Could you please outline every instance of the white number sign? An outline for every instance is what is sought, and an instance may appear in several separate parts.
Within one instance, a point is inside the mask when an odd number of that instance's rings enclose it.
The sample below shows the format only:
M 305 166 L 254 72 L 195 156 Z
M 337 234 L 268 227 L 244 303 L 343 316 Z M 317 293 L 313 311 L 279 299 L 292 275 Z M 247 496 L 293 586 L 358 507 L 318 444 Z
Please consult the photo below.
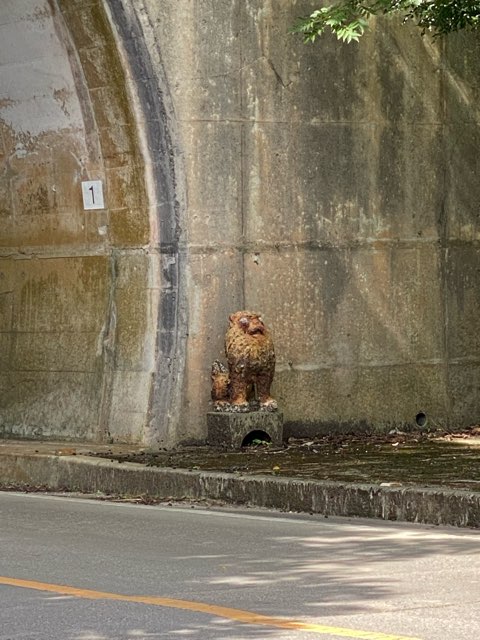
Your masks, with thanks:
M 105 208 L 104 204 L 103 189 L 102 181 L 98 180 L 93 181 L 83 181 L 82 186 L 83 204 L 85 210 L 99 209 L 103 209 Z

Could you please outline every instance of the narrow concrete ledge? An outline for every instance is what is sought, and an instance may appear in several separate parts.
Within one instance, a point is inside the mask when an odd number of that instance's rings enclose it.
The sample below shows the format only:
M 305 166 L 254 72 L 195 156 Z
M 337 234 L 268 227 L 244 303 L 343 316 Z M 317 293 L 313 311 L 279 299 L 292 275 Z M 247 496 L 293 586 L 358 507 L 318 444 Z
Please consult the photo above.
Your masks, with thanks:
M 335 516 L 361 517 L 461 527 L 480 528 L 480 493 L 457 490 L 444 490 L 440 488 L 393 487 L 292 479 L 269 476 L 240 476 L 231 474 L 146 467 L 139 464 L 117 462 L 84 456 L 62 456 L 34 454 L 1 453 L 0 458 L 0 486 L 27 485 L 39 486 L 57 491 L 101 492 L 112 495 L 132 496 L 145 495 L 162 499 L 206 499 L 224 501 L 231 504 L 248 505 L 287 511 L 314 513 Z
M 220 446 L 239 450 L 247 437 L 262 439 L 268 438 L 275 445 L 281 445 L 283 440 L 283 414 L 278 411 L 254 411 L 245 413 L 227 412 L 207 412 L 207 444 L 215 446 Z

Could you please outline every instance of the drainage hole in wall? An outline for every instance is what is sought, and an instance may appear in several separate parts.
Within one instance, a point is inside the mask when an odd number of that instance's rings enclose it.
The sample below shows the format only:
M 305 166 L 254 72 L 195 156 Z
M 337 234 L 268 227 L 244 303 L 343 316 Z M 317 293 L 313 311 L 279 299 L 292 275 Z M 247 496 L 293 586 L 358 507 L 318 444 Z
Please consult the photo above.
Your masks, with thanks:
M 422 427 L 426 426 L 427 422 L 427 417 L 425 413 L 424 412 L 420 412 L 416 415 L 415 420 L 417 426 Z
M 260 430 L 254 430 L 246 435 L 242 442 L 242 447 L 249 447 L 262 446 L 271 444 L 271 438 L 267 432 Z

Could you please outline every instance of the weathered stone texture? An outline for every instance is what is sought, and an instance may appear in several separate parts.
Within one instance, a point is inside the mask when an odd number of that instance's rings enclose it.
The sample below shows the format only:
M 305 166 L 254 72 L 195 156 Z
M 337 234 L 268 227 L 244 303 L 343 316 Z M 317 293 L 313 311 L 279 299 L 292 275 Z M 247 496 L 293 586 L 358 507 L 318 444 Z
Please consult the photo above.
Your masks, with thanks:
M 151 335 L 155 333 L 156 317 L 152 312 L 148 273 L 152 260 L 144 249 L 150 238 L 150 214 L 145 191 L 144 169 L 122 64 L 102 1 L 49 3 L 45 0 L 25 0 L 0 7 L 0 141 L 0 215 L 3 223 L 0 238 L 0 329 L 2 390 L 0 405 L 0 430 L 5 434 L 40 437 L 141 440 L 148 409 L 149 384 L 153 363 Z M 99 211 L 84 211 L 80 181 L 92 179 L 103 181 L 106 209 Z M 135 416 L 127 430 L 127 416 Z M 122 409 L 111 410 L 114 403 Z
M 1 392 L 0 411 L 2 418 L 0 426 L 0 435 L 41 438 L 82 439 L 93 439 L 98 436 L 96 427 L 101 396 L 97 375 L 75 371 L 54 371 L 50 372 L 23 371 L 4 374 L 0 372 L 0 388 Z
M 475 246 L 454 246 L 448 249 L 446 260 L 446 277 L 447 287 L 446 292 L 448 313 L 447 340 L 448 357 L 457 363 L 462 360 L 466 362 L 477 362 L 480 349 L 480 304 L 479 287 L 480 265 L 480 249 Z
M 190 125 L 184 124 L 185 145 L 189 148 L 185 158 L 185 164 L 189 182 L 188 217 L 189 243 L 203 247 L 210 245 L 225 245 L 238 244 L 242 236 L 242 221 L 238 214 L 241 208 L 242 194 L 242 175 L 241 156 L 238 152 L 241 146 L 242 133 L 240 125 L 231 123 L 195 122 Z M 202 145 L 197 144 L 202 139 Z
M 228 324 L 228 317 L 232 310 L 238 310 L 242 305 L 242 279 L 238 277 L 242 272 L 242 256 L 234 249 L 218 249 L 214 252 L 210 251 L 191 255 L 188 272 L 188 285 L 191 292 L 189 303 L 189 346 L 186 364 L 185 396 L 182 419 L 178 436 L 180 441 L 194 440 L 199 441 L 204 440 L 206 435 L 205 414 L 198 413 L 208 410 L 211 363 L 220 356 L 224 357 L 223 351 L 224 339 Z M 206 383 L 208 390 L 205 398 Z
M 403 428 L 415 425 L 416 415 L 422 412 L 426 414 L 431 426 L 442 424 L 447 413 L 449 402 L 445 393 L 446 383 L 446 372 L 441 366 L 408 364 L 404 365 L 337 366 L 320 368 L 300 365 L 278 371 L 273 391 L 281 407 L 295 407 L 285 415 L 287 435 L 326 433 L 339 429 L 346 430 L 368 429 L 382 431 L 394 428 Z
M 283 441 L 283 415 L 277 411 L 255 411 L 246 413 L 224 412 L 208 412 L 207 417 L 207 441 L 209 445 L 235 449 L 240 449 L 244 443 L 256 438 L 266 440 L 276 446 L 281 446 Z
M 189 16 L 185 3 L 147 4 L 151 17 L 167 25 L 157 33 L 179 123 L 178 135 L 185 151 L 188 204 L 186 222 L 195 255 L 193 263 L 217 263 L 211 272 L 221 274 L 222 244 L 231 244 L 244 268 L 232 274 L 231 261 L 224 262 L 226 278 L 189 280 L 190 314 L 199 330 L 190 332 L 187 395 L 190 407 L 201 398 L 202 380 L 207 381 L 211 358 L 222 356 L 224 321 L 213 320 L 210 301 L 225 300 L 235 282 L 244 307 L 260 310 L 274 333 L 278 364 L 274 390 L 297 433 L 305 429 L 412 426 L 418 413 L 425 412 L 431 424 L 460 426 L 477 419 L 471 401 L 468 411 L 459 412 L 460 400 L 449 401 L 454 387 L 461 396 L 458 375 L 448 372 L 461 357 L 478 362 L 475 290 L 480 282 L 468 265 L 473 248 L 450 248 L 449 241 L 471 242 L 477 239 L 478 188 L 474 176 L 478 173 L 476 97 L 478 90 L 478 48 L 467 35 L 453 37 L 446 46 L 421 37 L 414 26 L 401 28 L 395 20 L 377 20 L 359 45 L 345 46 L 328 36 L 309 48 L 286 32 L 296 16 L 316 6 L 315 2 L 276 2 L 254 0 L 233 3 L 201 2 Z M 169 36 L 183 25 L 183 43 L 176 47 Z
M 278 364 L 275 391 L 291 431 L 411 425 L 422 411 L 432 423 L 455 427 L 478 421 L 479 320 L 478 216 L 480 159 L 479 44 L 474 35 L 461 33 L 436 42 L 393 19 L 376 19 L 359 45 L 343 45 L 328 35 L 309 48 L 287 31 L 296 17 L 318 6 L 317 0 L 163 0 L 25 0 L 0 6 L 0 373 L 6 386 L 0 418 L 5 433 L 142 441 L 167 447 L 180 441 L 205 440 L 211 361 L 221 356 L 228 314 L 240 308 L 259 310 L 274 333 Z M 84 212 L 79 183 L 87 178 L 103 180 L 107 209 Z M 62 397 L 78 381 L 71 405 Z

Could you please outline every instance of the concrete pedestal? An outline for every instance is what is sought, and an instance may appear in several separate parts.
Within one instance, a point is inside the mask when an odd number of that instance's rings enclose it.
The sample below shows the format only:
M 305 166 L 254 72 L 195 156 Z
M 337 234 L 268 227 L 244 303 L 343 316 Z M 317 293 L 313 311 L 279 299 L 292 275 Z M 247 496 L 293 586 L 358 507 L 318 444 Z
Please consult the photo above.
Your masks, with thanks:
M 279 446 L 283 441 L 283 414 L 277 411 L 273 412 L 265 411 L 255 411 L 246 413 L 224 412 L 207 412 L 207 443 L 211 445 L 239 449 L 247 436 L 265 440 L 271 439 L 272 444 Z

